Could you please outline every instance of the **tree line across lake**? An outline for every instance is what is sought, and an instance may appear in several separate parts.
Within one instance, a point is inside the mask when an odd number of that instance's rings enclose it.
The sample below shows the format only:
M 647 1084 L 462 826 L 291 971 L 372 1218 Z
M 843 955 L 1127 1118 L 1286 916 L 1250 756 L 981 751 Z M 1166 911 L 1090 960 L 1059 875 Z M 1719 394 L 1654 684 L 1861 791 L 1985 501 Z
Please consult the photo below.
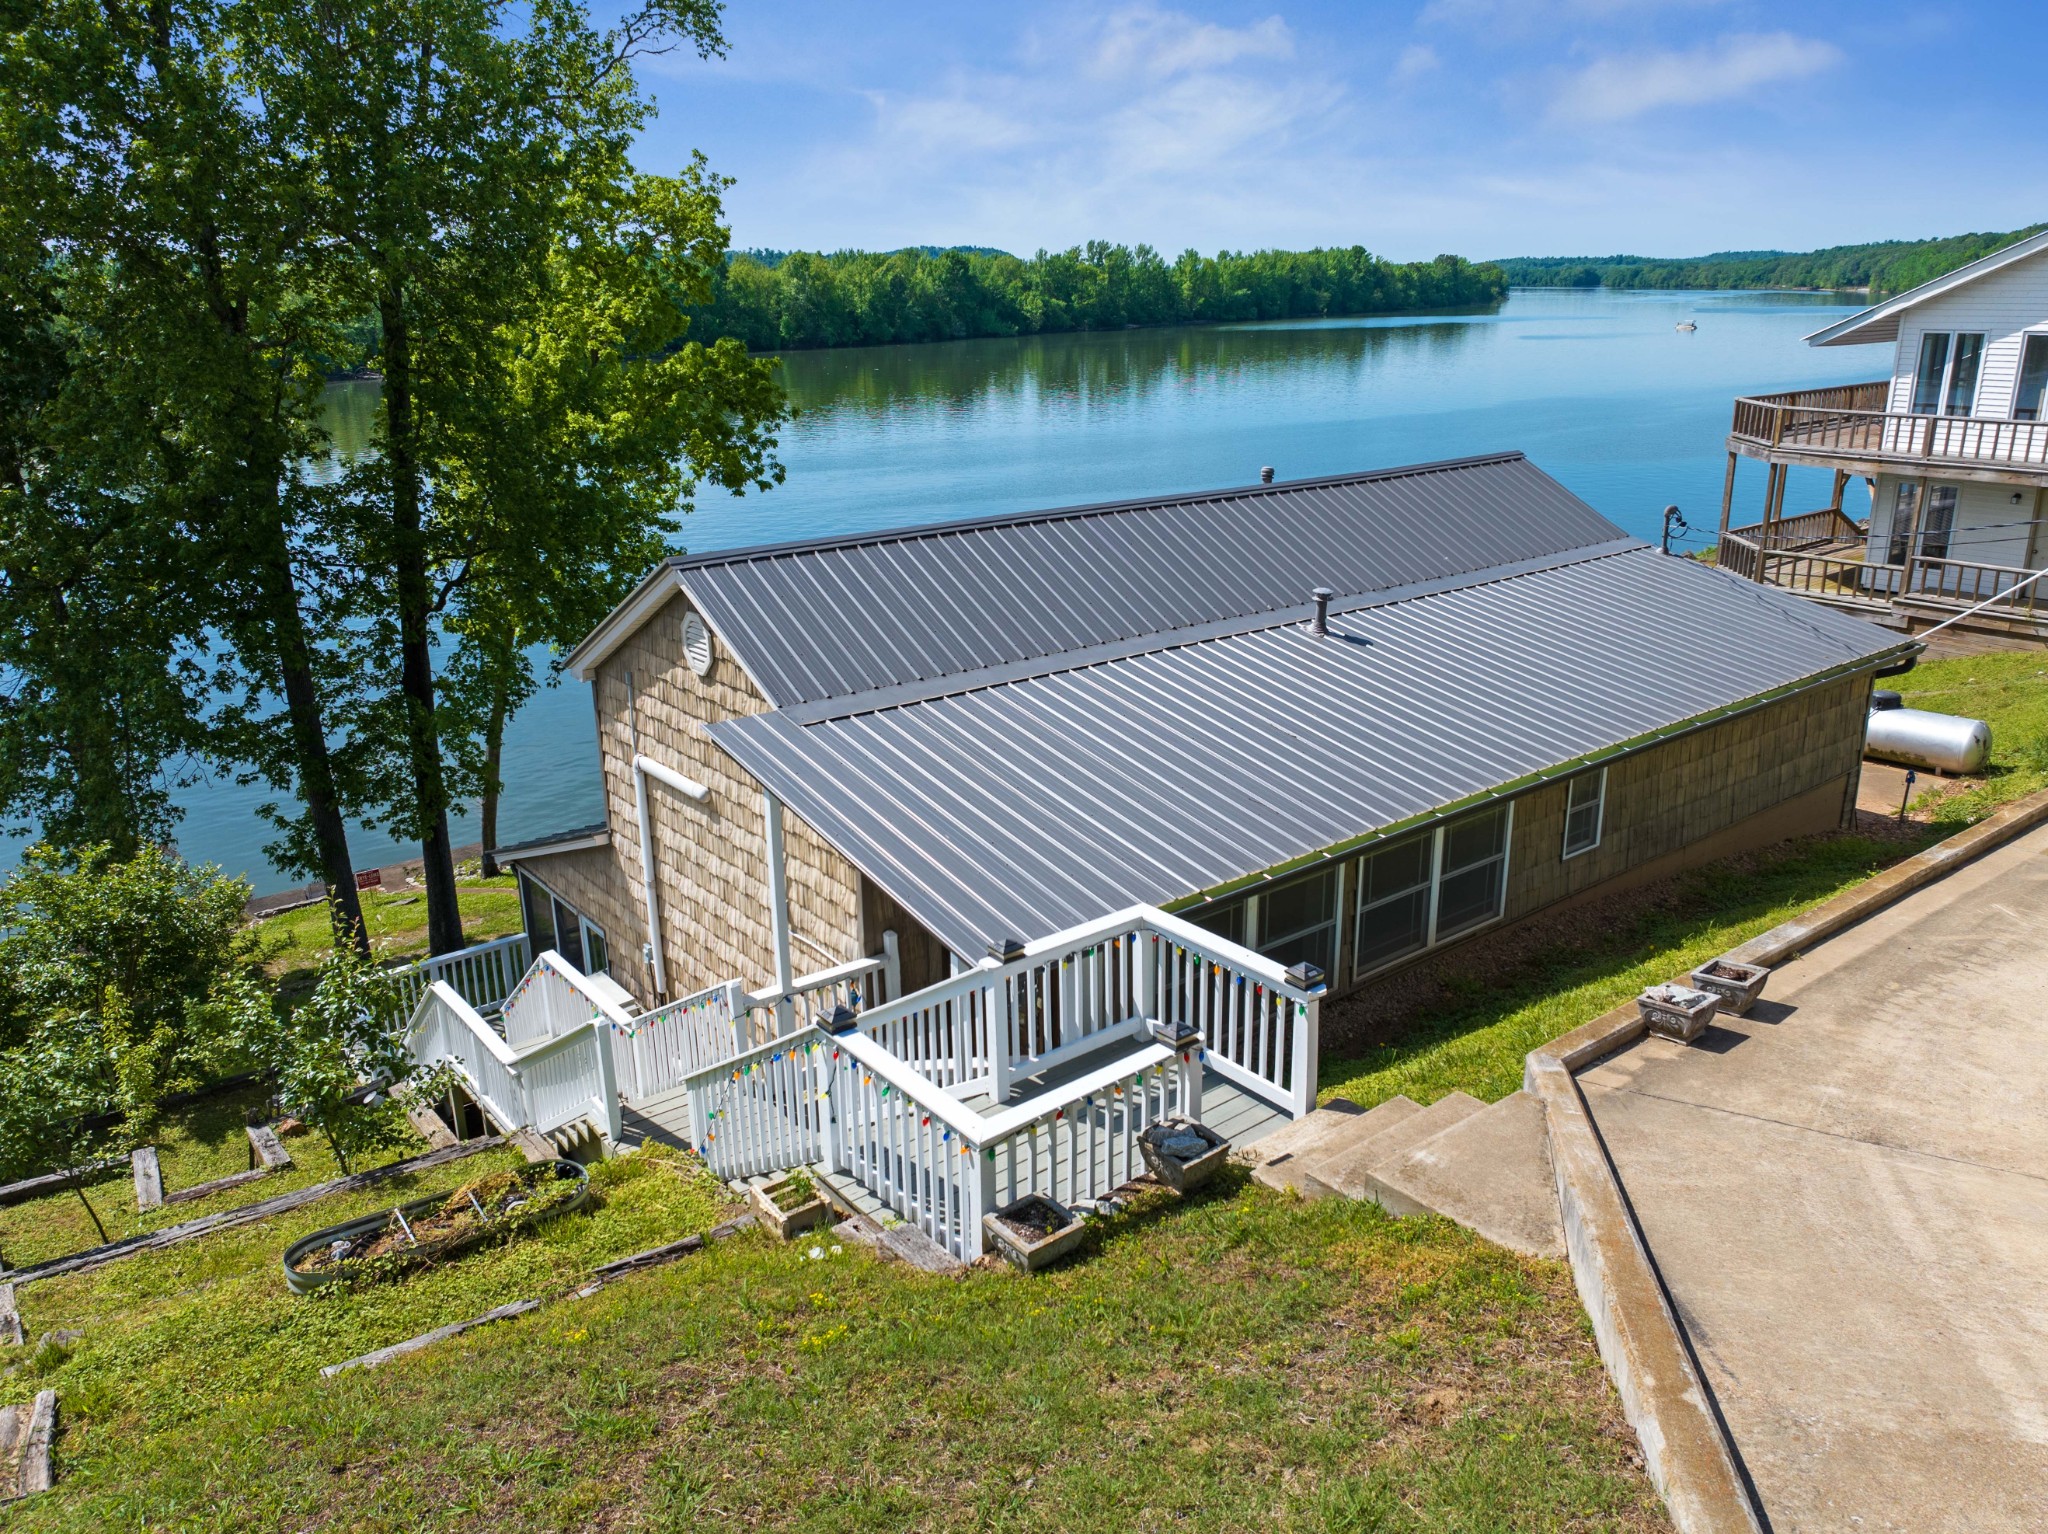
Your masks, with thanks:
M 1190 249 L 1171 261 L 1149 246 L 1092 241 L 1083 246 L 1024 258 L 985 250 L 913 248 L 889 253 L 740 252 L 713 279 L 712 300 L 693 311 L 696 337 L 734 337 L 754 351 L 946 340 L 1226 321 L 1255 321 L 1468 307 L 1499 302 L 1509 285 L 1502 269 L 1446 254 L 1427 262 L 1393 263 L 1358 247 L 1204 255 Z
M 2007 233 L 1974 233 L 1917 241 L 1892 241 L 1833 247 L 1802 253 L 1775 251 L 1725 252 L 1690 258 L 1651 258 L 1638 256 L 1505 258 L 1495 263 L 1513 286 L 1630 289 L 1868 289 L 1873 298 L 1907 291 L 2048 227 L 2037 225 Z

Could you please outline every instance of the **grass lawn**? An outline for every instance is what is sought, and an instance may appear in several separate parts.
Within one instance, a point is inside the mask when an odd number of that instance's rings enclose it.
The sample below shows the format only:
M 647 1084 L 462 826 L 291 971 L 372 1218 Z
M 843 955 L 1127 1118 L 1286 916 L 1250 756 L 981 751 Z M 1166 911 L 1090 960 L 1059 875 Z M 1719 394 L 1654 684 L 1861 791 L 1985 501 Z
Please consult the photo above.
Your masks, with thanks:
M 317 1366 L 446 1320 L 566 1283 L 581 1266 L 712 1223 L 719 1189 L 637 1155 L 604 1167 L 604 1209 L 565 1217 L 536 1240 L 477 1255 L 390 1289 L 308 1300 L 290 1298 L 276 1274 L 277 1253 L 298 1230 L 343 1216 L 340 1206 L 25 1292 L 30 1329 L 81 1325 L 87 1336 L 63 1362 L 6 1386 L 9 1400 L 48 1382 L 62 1391 L 58 1489 L 13 1513 L 18 1530 L 351 1528 L 948 1530 L 993 1529 L 1637 1530 L 1668 1527 L 1604 1375 L 1564 1267 L 1517 1258 L 1439 1220 L 1392 1221 L 1370 1205 L 1273 1196 L 1233 1171 L 1216 1191 L 1184 1202 L 1158 1194 L 1094 1230 L 1079 1260 L 1039 1278 L 979 1268 L 962 1280 L 928 1275 L 851 1247 L 816 1261 L 757 1232 L 389 1366 L 320 1381 Z
M 262 920 L 258 928 L 266 943 L 266 971 L 287 993 L 307 987 L 333 946 L 329 905 L 323 901 Z M 362 892 L 361 903 L 376 959 L 392 962 L 425 956 L 427 949 L 425 893 L 418 890 L 371 890 Z M 516 933 L 523 928 L 515 877 L 508 874 L 491 879 L 470 875 L 458 876 L 458 898 L 466 938 L 472 945 Z
M 144 1213 L 136 1210 L 132 1175 L 126 1161 L 88 1183 L 87 1193 L 110 1238 L 116 1240 L 267 1198 L 343 1175 L 322 1136 L 303 1130 L 285 1138 L 294 1167 L 202 1199 L 169 1205 Z M 249 1169 L 246 1111 L 267 1101 L 267 1088 L 252 1086 L 172 1110 L 156 1139 L 165 1191 L 169 1193 Z M 99 1245 L 99 1237 L 75 1193 L 65 1190 L 0 1210 L 0 1252 L 9 1268 L 29 1266 Z M 405 1147 L 350 1163 L 352 1172 L 424 1152 L 426 1145 L 413 1139 Z
M 1988 719 L 1993 731 L 1993 767 L 1976 785 L 1942 797 L 1926 796 L 1929 820 L 1918 838 L 1828 837 L 1702 868 L 1679 879 L 1662 899 L 1646 900 L 1595 939 L 1538 953 L 1516 969 L 1424 1013 L 1400 1038 L 1360 1056 L 1326 1056 L 1319 1071 L 1322 1096 L 1342 1095 L 1369 1106 L 1400 1093 L 1425 1104 L 1460 1089 L 1490 1102 L 1519 1089 L 1526 1052 L 1625 1001 L 1648 984 L 1661 982 L 1764 931 L 2018 798 L 2048 786 L 2048 658 L 2038 653 L 2010 653 L 1925 663 L 1893 682 L 1909 706 Z

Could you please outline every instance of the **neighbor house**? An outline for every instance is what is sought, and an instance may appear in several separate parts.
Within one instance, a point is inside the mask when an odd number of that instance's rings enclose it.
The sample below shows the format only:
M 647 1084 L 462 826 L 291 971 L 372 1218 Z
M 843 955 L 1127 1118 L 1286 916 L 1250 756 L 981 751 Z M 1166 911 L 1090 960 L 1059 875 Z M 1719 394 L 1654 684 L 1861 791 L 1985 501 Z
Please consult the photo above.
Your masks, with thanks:
M 1912 633 L 1978 608 L 1958 625 L 1983 638 L 2030 644 L 2048 638 L 2048 592 L 2030 578 L 2048 558 L 2042 523 L 2048 512 L 2048 232 L 2043 232 L 1809 335 L 1812 346 L 1891 344 L 1890 376 L 1870 382 L 1736 400 L 1718 558 L 1725 567 Z M 1818 510 L 1786 509 L 1788 469 L 1811 465 L 1834 471 L 1832 503 Z M 1737 459 L 1755 457 L 1768 465 L 1760 518 L 1731 526 Z
M 1324 1002 L 1502 925 L 1726 853 L 1844 825 L 1852 815 L 1871 680 L 1911 664 L 1915 641 L 1631 538 L 1526 461 L 1512 454 L 674 558 L 660 566 L 565 662 L 593 690 L 604 822 L 511 849 L 527 932 L 415 972 L 414 1057 L 449 1062 L 484 1119 L 565 1137 L 665 1134 L 693 1145 L 730 1178 L 804 1165 L 845 1203 L 873 1199 L 962 1258 L 982 1250 L 982 1217 L 1021 1190 L 1094 1200 L 1130 1179 L 1145 1127 L 1183 1114 L 1241 1141 L 1314 1107 Z

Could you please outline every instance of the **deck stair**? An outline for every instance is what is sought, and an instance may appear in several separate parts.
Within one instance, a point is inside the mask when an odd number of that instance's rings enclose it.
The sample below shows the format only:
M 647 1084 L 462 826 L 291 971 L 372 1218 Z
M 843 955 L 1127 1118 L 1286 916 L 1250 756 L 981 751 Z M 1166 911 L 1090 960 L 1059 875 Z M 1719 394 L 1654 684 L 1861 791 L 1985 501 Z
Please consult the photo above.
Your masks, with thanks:
M 1254 1178 L 1268 1187 L 1294 1190 L 1308 1198 L 1339 1196 L 1376 1202 L 1394 1216 L 1439 1213 L 1499 1244 L 1531 1256 L 1562 1258 L 1564 1245 L 1541 1103 L 1521 1091 L 1490 1105 L 1457 1091 L 1424 1108 L 1403 1096 L 1390 1099 L 1365 1112 L 1342 1100 L 1318 1109 L 1254 1146 Z

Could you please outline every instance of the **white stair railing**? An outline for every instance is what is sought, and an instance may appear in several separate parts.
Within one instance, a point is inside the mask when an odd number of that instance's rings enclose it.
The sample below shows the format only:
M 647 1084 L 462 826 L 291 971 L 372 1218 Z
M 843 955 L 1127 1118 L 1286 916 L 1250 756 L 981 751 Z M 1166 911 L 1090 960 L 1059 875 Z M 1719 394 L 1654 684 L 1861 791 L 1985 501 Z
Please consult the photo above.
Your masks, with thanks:
M 437 981 L 446 982 L 465 1002 L 485 1016 L 497 1011 L 529 966 L 528 940 L 524 932 L 391 970 L 390 976 L 404 1010 L 410 1013 L 428 987 Z
M 416 1064 L 427 1066 L 445 1062 L 462 1077 L 470 1093 L 500 1127 L 508 1130 L 526 1126 L 527 1118 L 524 1087 L 520 1079 L 517 1056 L 482 1016 L 445 981 L 432 981 L 416 1005 L 407 1033 L 408 1050 Z
M 631 1024 L 631 1013 L 593 992 L 588 978 L 560 954 L 549 949 L 536 957 L 505 999 L 500 1018 L 506 1039 L 516 1050 L 524 1050 L 548 1039 L 559 1039 L 599 1019 L 618 1024 Z
M 622 1015 L 598 998 L 588 998 L 584 1022 L 571 1026 L 562 1018 L 563 1032 L 520 1049 L 503 1037 L 446 982 L 436 981 L 422 994 L 407 1031 L 407 1050 L 416 1064 L 426 1068 L 444 1062 L 452 1067 L 475 1099 L 502 1130 L 531 1129 L 543 1134 L 588 1115 L 617 1144 L 622 1128 L 611 1033 Z M 539 1014 L 538 1007 L 528 1014 L 529 1026 Z

